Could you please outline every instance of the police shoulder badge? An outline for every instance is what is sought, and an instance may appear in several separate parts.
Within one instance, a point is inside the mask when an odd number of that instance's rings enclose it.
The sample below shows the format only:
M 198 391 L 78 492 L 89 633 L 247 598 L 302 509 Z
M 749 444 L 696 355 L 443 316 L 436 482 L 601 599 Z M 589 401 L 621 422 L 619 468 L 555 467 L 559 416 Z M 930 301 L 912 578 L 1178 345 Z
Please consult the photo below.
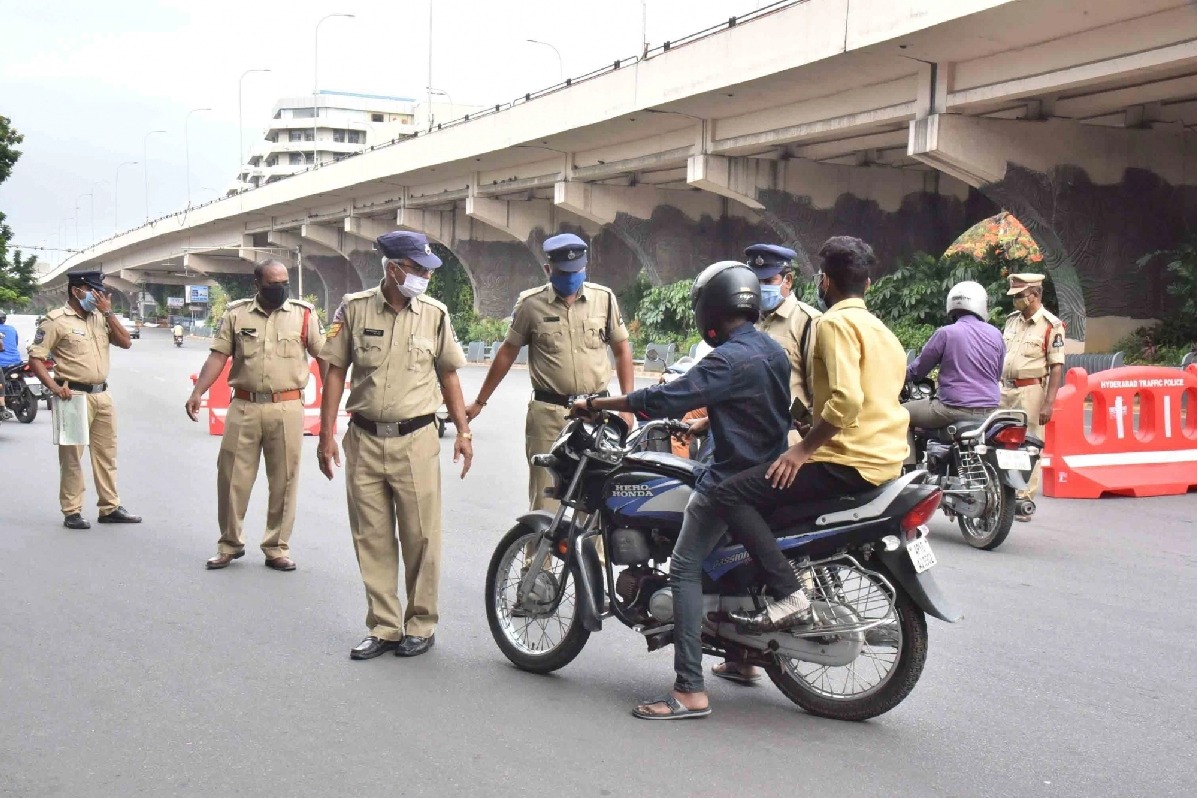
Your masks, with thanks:
M 1063 347 L 1064 343 L 1063 340 L 1063 336 L 1061 333 L 1057 333 L 1053 338 L 1052 343 L 1052 348 L 1058 348 Z
M 44 340 L 46 332 L 44 327 L 39 327 L 35 334 L 33 342 L 36 345 L 40 345 Z

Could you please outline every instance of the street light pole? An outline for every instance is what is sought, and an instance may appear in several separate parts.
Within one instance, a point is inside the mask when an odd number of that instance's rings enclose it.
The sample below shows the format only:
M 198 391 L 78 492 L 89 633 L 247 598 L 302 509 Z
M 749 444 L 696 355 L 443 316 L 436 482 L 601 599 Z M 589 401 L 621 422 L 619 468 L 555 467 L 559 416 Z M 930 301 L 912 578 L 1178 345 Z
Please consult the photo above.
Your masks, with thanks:
M 146 214 L 146 222 L 148 225 L 150 218 L 148 191 L 148 139 L 151 135 L 158 134 L 165 134 L 166 130 L 152 130 L 143 137 L 143 162 L 144 194 Z
M 118 211 L 119 203 L 119 179 L 120 169 L 125 166 L 132 165 L 137 165 L 140 162 L 132 161 L 130 162 L 124 162 L 118 165 L 114 179 L 114 236 L 119 230 L 119 215 Z
M 185 118 L 185 161 L 186 175 L 187 197 L 187 207 L 190 208 L 191 204 L 190 173 L 189 134 L 189 124 L 190 116 L 196 112 L 211 111 L 211 108 L 197 108 L 189 111 Z
M 91 213 L 91 229 L 92 243 L 95 244 L 94 219 L 94 187 L 92 191 L 79 195 L 76 202 L 77 202 L 84 197 L 88 197 L 90 201 Z M 77 239 L 78 237 L 78 215 L 79 207 L 77 203 L 75 207 L 76 215 L 76 227 Z
M 248 74 L 255 73 L 264 73 L 271 72 L 271 69 L 251 69 L 245 71 L 239 79 L 238 97 L 239 143 L 239 154 L 238 175 L 241 171 L 241 167 L 246 163 L 243 136 L 244 131 L 243 122 L 242 97 L 242 88 L 244 79 Z
M 319 83 L 318 70 L 319 38 L 320 26 L 328 19 L 337 17 L 344 18 L 354 18 L 353 14 L 336 13 L 324 16 L 316 23 L 314 38 L 314 78 L 313 101 L 313 168 L 319 166 L 318 159 L 317 131 L 318 109 L 317 105 L 318 99 Z
M 452 115 L 454 104 L 452 98 L 448 92 L 438 89 L 430 87 L 426 87 L 428 91 L 429 103 L 428 112 L 430 116 L 430 131 L 432 124 L 432 112 L 431 97 L 437 95 L 444 96 L 448 101 L 450 108 L 450 112 Z
M 431 133 L 433 123 L 432 106 L 432 101 L 433 51 L 433 0 L 429 0 L 429 10 L 428 14 L 429 20 L 428 39 L 427 43 L 428 51 L 427 90 L 427 110 L 429 118 L 428 129 Z
M 558 48 L 550 43 L 533 39 L 527 39 L 526 42 L 547 47 L 553 50 L 557 58 L 559 69 L 559 83 L 564 82 L 564 70 L 562 57 Z

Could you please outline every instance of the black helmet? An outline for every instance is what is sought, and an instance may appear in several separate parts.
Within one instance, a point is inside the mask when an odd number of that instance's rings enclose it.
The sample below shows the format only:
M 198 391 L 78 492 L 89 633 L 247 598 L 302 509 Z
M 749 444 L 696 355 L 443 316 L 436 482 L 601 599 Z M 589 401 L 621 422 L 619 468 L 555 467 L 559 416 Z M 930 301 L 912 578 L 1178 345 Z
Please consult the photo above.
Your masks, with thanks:
M 712 346 L 716 346 L 725 341 L 717 329 L 721 321 L 735 315 L 741 316 L 753 324 L 760 318 L 761 298 L 759 278 L 744 263 L 736 261 L 721 261 L 709 266 L 696 278 L 691 291 L 691 303 L 697 326 L 705 342 Z
M 4 324 L 7 318 L 7 314 L 5 310 L 0 310 L 0 324 Z

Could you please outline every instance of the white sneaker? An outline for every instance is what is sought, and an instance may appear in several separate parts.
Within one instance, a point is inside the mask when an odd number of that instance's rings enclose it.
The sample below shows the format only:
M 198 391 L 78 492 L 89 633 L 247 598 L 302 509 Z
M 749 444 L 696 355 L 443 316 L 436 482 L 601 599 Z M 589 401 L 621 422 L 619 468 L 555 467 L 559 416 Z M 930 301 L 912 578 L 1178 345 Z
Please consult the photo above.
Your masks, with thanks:
M 753 633 L 778 631 L 799 626 L 810 626 L 815 622 L 810 600 L 801 590 L 781 599 L 769 602 L 763 610 L 759 611 L 738 610 L 729 612 L 729 618 L 745 631 Z

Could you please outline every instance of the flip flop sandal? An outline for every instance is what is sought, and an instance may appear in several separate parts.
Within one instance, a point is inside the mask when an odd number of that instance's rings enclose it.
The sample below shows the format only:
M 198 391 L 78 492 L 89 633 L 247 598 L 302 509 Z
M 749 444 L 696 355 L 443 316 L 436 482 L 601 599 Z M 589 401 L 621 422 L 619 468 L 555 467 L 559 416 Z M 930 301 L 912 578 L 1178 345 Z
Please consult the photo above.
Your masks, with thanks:
M 642 712 L 639 706 L 632 710 L 632 714 L 638 718 L 648 720 L 669 720 L 708 717 L 711 713 L 711 706 L 702 709 L 692 710 L 685 707 L 673 695 L 667 695 L 659 698 L 644 702 L 646 706 L 659 703 L 664 704 L 670 711 L 666 714 L 659 714 L 648 712 Z
M 746 675 L 737 670 L 720 670 L 725 665 L 717 665 L 712 667 L 712 671 L 713 675 L 739 685 L 746 686 L 752 686 L 761 679 L 761 675 L 757 673 L 750 675 Z

